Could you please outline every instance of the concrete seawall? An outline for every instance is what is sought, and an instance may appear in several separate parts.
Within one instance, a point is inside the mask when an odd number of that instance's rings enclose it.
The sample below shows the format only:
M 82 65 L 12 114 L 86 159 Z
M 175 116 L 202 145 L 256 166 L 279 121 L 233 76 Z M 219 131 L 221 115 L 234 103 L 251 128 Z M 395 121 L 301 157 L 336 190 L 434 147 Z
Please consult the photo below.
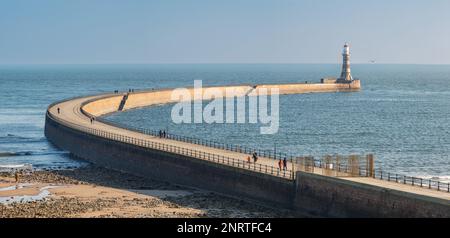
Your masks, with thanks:
M 87 134 L 58 123 L 47 116 L 45 128 L 46 135 L 57 147 L 70 151 L 73 155 L 104 167 L 158 180 L 204 189 L 227 195 L 255 200 L 273 206 L 291 208 L 294 195 L 293 181 L 255 172 L 245 170 L 185 156 L 140 147 Z
M 259 89 L 268 88 L 266 89 L 273 88 L 279 88 L 279 93 L 283 95 L 290 94 L 314 93 L 335 92 L 350 92 L 359 91 L 361 87 L 359 80 L 355 80 L 351 83 L 336 84 L 289 84 L 267 85 L 258 85 L 257 88 Z
M 235 92 L 237 97 L 245 96 L 254 90 L 275 88 L 279 88 L 279 94 L 283 95 L 288 94 L 316 93 L 323 92 L 351 92 L 360 90 L 360 83 L 359 80 L 349 84 L 288 84 L 266 85 L 257 85 L 253 86 L 249 85 L 218 87 L 211 87 L 203 88 L 202 96 L 204 97 L 200 98 L 194 94 L 194 89 L 190 88 L 186 89 L 193 95 L 193 100 L 208 100 L 212 98 L 203 93 L 208 90 L 218 90 L 225 96 L 227 90 Z M 124 107 L 124 110 L 129 110 L 135 108 L 176 102 L 177 100 L 171 99 L 172 89 L 166 89 L 168 90 L 148 91 L 130 94 Z M 93 101 L 83 106 L 83 109 L 90 114 L 98 117 L 99 116 L 117 111 L 121 102 L 123 95 L 117 95 Z
M 135 93 L 130 94 L 123 109 L 128 110 L 140 107 L 146 107 L 154 105 L 171 103 L 179 101 L 171 98 L 173 89 L 164 89 L 166 90 L 147 91 Z M 109 113 L 116 112 L 118 108 L 123 97 L 123 95 L 117 95 L 90 102 L 84 105 L 83 108 L 86 112 L 97 117 Z M 227 90 L 236 92 L 236 96 L 239 97 L 245 96 L 247 93 L 253 89 L 252 86 L 245 85 L 243 86 L 217 87 L 213 87 L 203 88 L 203 91 L 201 93 L 203 97 L 200 97 L 194 93 L 194 88 L 187 88 L 188 92 L 192 95 L 194 100 L 209 100 L 212 98 L 207 95 L 204 95 L 205 91 L 210 90 L 217 90 L 221 92 L 225 96 Z
M 95 135 L 79 129 L 79 127 L 102 129 L 122 134 L 123 130 L 99 122 L 89 123 L 89 118 L 82 111 L 98 116 L 117 111 L 123 97 L 121 93 L 105 96 L 89 97 L 60 103 L 50 106 L 46 116 L 45 133 L 47 138 L 57 146 L 72 153 L 78 157 L 85 159 L 101 166 L 159 180 L 200 188 L 231 196 L 249 199 L 271 206 L 276 206 L 328 217 L 450 217 L 450 196 L 441 196 L 439 191 L 437 196 L 424 196 L 422 192 L 403 192 L 409 188 L 402 187 L 402 191 L 331 177 L 297 172 L 295 180 L 273 176 L 269 174 L 198 159 L 194 157 L 141 146 L 131 143 L 107 139 L 100 133 Z M 279 87 L 279 94 L 289 94 L 315 92 L 334 92 L 359 90 L 359 81 L 354 84 L 299 84 L 244 86 L 233 86 L 242 96 L 260 88 Z M 130 94 L 124 106 L 126 110 L 146 106 L 174 102 L 171 98 L 171 90 L 149 91 Z M 56 113 L 55 107 L 63 107 L 63 114 Z M 228 87 L 215 87 L 215 89 L 225 92 Z M 193 147 L 197 145 L 178 144 Z M 139 135 L 133 131 L 132 137 Z
M 390 217 L 394 218 L 398 217 L 403 218 L 430 217 L 450 217 L 450 202 L 446 200 L 399 191 L 355 182 L 336 178 L 301 172 L 297 172 L 295 197 L 293 205 L 297 209 L 322 216 L 331 217 Z

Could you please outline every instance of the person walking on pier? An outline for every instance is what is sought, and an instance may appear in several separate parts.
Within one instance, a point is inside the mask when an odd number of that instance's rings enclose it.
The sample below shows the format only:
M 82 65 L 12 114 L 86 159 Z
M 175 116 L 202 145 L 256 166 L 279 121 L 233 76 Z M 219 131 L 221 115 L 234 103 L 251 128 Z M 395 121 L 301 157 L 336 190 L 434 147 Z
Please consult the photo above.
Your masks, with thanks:
M 57 110 L 57 113 L 60 114 L 60 108 L 58 106 Z
M 247 162 L 250 163 L 251 163 L 251 159 L 249 155 L 247 158 Z
M 280 158 L 278 162 L 279 171 L 281 171 L 282 167 L 282 161 Z
M 283 160 L 283 170 L 286 171 L 287 169 L 287 161 L 286 156 Z
M 254 151 L 253 156 L 254 163 L 256 163 L 258 159 L 256 151 L 255 153 Z
M 162 132 L 163 131 L 159 130 L 159 137 L 162 138 Z

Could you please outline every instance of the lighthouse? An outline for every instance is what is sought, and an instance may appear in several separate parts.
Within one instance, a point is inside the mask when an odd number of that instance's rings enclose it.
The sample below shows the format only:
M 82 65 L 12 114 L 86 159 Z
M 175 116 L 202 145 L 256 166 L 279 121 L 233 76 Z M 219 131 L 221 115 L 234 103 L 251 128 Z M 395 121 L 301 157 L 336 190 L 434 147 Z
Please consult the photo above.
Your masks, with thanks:
M 336 87 L 349 89 L 357 91 L 360 90 L 361 86 L 360 80 L 356 78 L 356 79 L 352 77 L 351 73 L 350 64 L 350 48 L 348 43 L 345 43 L 342 53 L 343 59 L 342 69 L 341 74 L 339 78 L 334 77 L 330 77 L 322 78 L 321 81 L 322 84 L 334 84 Z
M 342 70 L 341 75 L 338 79 L 337 82 L 341 82 L 340 83 L 344 82 L 349 82 L 353 81 L 353 79 L 351 75 L 350 62 L 350 48 L 348 43 L 345 43 L 342 54 L 343 58 Z

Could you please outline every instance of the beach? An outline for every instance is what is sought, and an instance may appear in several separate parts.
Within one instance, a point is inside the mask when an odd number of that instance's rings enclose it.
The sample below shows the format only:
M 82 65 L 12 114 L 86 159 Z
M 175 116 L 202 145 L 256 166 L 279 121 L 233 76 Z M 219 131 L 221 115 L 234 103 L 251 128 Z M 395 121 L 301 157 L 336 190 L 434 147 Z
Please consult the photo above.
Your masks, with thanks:
M 246 201 L 221 195 L 206 191 L 143 178 L 128 174 L 90 165 L 81 168 L 62 170 L 36 171 L 27 175 L 21 175 L 17 184 L 13 173 L 0 173 L 0 218 L 17 217 L 64 218 L 125 218 L 129 217 L 140 218 L 169 218 L 174 217 L 183 218 L 222 217 L 272 218 L 279 217 L 291 217 L 300 215 L 281 209 L 277 209 L 258 205 L 251 201 Z

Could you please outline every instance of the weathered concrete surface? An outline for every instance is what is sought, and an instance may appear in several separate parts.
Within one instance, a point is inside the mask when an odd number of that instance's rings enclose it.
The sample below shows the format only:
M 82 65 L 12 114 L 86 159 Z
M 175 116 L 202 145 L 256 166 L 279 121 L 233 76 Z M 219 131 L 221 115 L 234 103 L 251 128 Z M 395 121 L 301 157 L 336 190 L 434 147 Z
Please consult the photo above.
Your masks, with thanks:
M 388 217 L 403 218 L 426 217 L 450 217 L 450 204 L 449 200 L 407 192 L 395 189 L 371 185 L 371 184 L 356 182 L 351 180 L 336 178 L 301 172 L 297 172 L 296 181 L 296 195 L 294 205 L 295 209 L 305 210 L 320 216 L 333 217 Z
M 175 146 L 188 149 L 193 149 L 197 151 L 224 156 L 238 160 L 245 161 L 248 156 L 247 154 L 199 145 L 189 143 L 180 141 L 170 140 L 136 132 L 102 123 L 98 121 L 91 123 L 89 118 L 81 112 L 81 106 L 85 102 L 95 102 L 97 98 L 106 103 L 105 96 L 99 96 L 94 96 L 76 99 L 57 104 L 49 108 L 49 113 L 54 117 L 61 120 L 88 128 L 105 131 L 119 135 L 145 140 L 151 142 L 159 143 L 170 146 Z M 264 158 L 260 157 L 258 161 L 258 165 L 266 166 L 273 166 L 278 167 L 277 162 L 272 159 Z M 122 97 L 112 94 L 106 96 L 118 97 Z M 60 108 L 60 114 L 57 113 L 57 108 Z M 109 108 L 113 108 L 119 105 L 114 105 Z M 49 140 L 53 142 L 53 140 L 50 136 Z M 291 164 L 289 164 L 287 168 L 291 168 Z M 91 105 L 90 103 L 85 106 Z M 149 102 L 154 102 L 150 100 Z
M 288 84 L 266 85 L 259 85 L 253 86 L 249 85 L 218 87 L 204 87 L 199 95 L 194 93 L 194 88 L 187 88 L 193 97 L 194 100 L 209 100 L 213 98 L 205 92 L 215 90 L 220 92 L 225 96 L 227 95 L 226 91 L 235 92 L 235 96 L 240 97 L 250 94 L 251 95 L 254 88 L 261 95 L 263 89 L 267 89 L 269 94 L 271 88 L 276 88 L 279 90 L 279 94 L 296 94 L 318 92 L 331 92 L 354 91 L 360 90 L 360 84 L 359 79 L 350 84 Z M 141 107 L 177 102 L 179 100 L 171 98 L 172 89 L 166 89 L 168 90 L 149 91 L 130 94 L 125 105 L 124 110 L 126 110 Z M 85 111 L 95 116 L 99 116 L 117 111 L 123 96 L 122 94 L 94 101 L 87 104 L 83 107 Z
M 173 89 L 165 89 L 167 90 L 147 91 L 134 93 L 130 93 L 123 109 L 128 110 L 135 108 L 163 104 L 172 103 L 180 101 L 178 98 L 172 99 L 172 95 Z M 122 94 L 93 101 L 87 104 L 83 107 L 85 111 L 95 116 L 99 116 L 117 111 L 123 96 Z M 206 92 L 217 91 L 225 96 L 227 95 L 227 91 L 234 92 L 236 97 L 240 97 L 244 96 L 254 88 L 248 85 L 243 86 L 215 87 L 210 87 L 202 88 L 202 90 L 198 90 L 201 94 L 196 94 L 193 87 L 185 89 L 192 95 L 192 100 L 208 100 L 212 99 L 212 96 Z
M 254 200 L 262 203 L 285 208 L 291 208 L 294 195 L 294 182 L 289 180 L 252 171 L 246 170 L 176 154 L 137 146 L 89 135 L 65 126 L 47 118 L 45 131 L 47 136 L 57 146 L 69 151 L 78 157 L 82 158 L 101 166 L 159 180 L 208 190 L 227 195 Z
M 356 91 L 360 90 L 361 86 L 359 80 L 355 80 L 351 83 L 331 84 L 292 84 L 265 85 L 258 85 L 256 89 L 271 88 L 278 88 L 280 94 L 297 94 L 308 93 L 331 92 L 349 92 Z

